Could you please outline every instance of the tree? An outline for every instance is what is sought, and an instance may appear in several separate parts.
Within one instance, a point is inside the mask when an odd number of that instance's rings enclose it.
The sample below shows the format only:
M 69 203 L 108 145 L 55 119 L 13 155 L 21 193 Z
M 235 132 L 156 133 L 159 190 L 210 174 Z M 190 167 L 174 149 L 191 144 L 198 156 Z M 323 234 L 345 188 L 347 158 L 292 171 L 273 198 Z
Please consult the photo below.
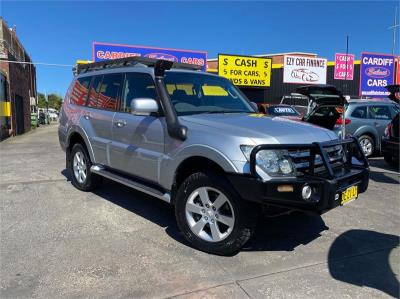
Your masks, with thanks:
M 48 95 L 48 106 L 49 108 L 53 108 L 59 111 L 62 103 L 62 99 L 60 95 L 53 93 L 52 93 Z M 42 93 L 38 93 L 38 107 L 41 108 L 46 108 L 46 102 L 45 95 Z

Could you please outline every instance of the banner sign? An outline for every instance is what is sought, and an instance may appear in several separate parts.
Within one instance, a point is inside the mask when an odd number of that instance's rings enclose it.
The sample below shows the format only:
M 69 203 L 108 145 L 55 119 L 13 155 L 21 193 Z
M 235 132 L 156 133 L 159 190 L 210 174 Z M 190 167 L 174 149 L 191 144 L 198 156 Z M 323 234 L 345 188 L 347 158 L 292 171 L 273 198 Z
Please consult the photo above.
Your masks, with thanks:
M 317 58 L 298 56 L 294 56 L 288 55 L 284 57 L 284 76 L 283 81 L 284 83 L 305 84 L 326 84 L 327 72 L 327 59 L 321 58 Z
M 218 54 L 218 75 L 222 76 L 229 79 L 234 84 L 240 86 L 266 87 L 270 87 L 271 75 L 272 58 L 261 58 L 249 56 L 236 56 L 232 55 Z
M 361 53 L 360 80 L 360 96 L 365 96 L 384 97 L 390 94 L 386 89 L 385 86 L 393 84 L 394 80 L 395 60 L 393 55 L 370 53 L 365 53 Z
M 335 56 L 334 80 L 353 80 L 354 74 L 354 61 L 355 57 L 354 54 L 347 54 L 336 53 Z M 347 67 L 347 72 L 346 69 L 346 65 Z
M 113 44 L 94 42 L 93 45 L 93 60 L 96 62 L 111 59 L 115 59 L 136 56 L 144 56 L 142 57 L 161 59 L 168 60 L 176 62 L 193 64 L 202 66 L 204 71 L 206 71 L 207 53 L 208 52 L 200 51 L 183 50 L 141 46 L 136 46 Z
M 400 56 L 395 60 L 397 60 L 396 67 L 397 71 L 396 72 L 396 84 L 400 84 Z

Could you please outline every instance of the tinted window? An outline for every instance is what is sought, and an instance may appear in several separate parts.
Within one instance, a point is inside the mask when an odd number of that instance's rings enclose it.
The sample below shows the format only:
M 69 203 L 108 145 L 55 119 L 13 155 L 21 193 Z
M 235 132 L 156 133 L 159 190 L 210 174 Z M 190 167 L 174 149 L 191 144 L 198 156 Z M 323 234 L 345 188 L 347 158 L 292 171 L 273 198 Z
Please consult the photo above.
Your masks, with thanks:
M 374 105 L 369 107 L 369 118 L 375 119 L 390 120 L 391 118 L 391 114 L 388 106 L 382 106 Z
M 102 109 L 111 110 L 116 110 L 119 96 L 121 91 L 121 87 L 123 78 L 123 74 L 111 74 L 107 75 L 104 75 L 99 91 L 99 95 L 97 101 L 97 107 Z
M 97 100 L 99 95 L 100 85 L 102 81 L 103 76 L 96 76 L 92 81 L 91 88 L 90 86 L 90 91 L 88 99 L 88 104 L 86 104 L 90 107 L 97 107 Z
M 154 82 L 151 76 L 147 74 L 141 73 L 127 73 L 126 78 L 123 97 L 122 96 L 122 101 L 121 110 L 126 112 L 130 112 L 130 103 L 133 99 L 138 98 L 146 98 L 157 99 L 156 94 Z
M 82 77 L 84 78 L 79 78 L 75 80 L 71 95 L 70 96 L 70 103 L 83 106 L 86 105 L 86 101 L 88 93 L 88 90 L 90 83 L 92 77 Z
M 352 113 L 351 116 L 355 118 L 366 118 L 367 116 L 367 107 L 365 106 L 359 106 L 361 107 L 356 107 Z

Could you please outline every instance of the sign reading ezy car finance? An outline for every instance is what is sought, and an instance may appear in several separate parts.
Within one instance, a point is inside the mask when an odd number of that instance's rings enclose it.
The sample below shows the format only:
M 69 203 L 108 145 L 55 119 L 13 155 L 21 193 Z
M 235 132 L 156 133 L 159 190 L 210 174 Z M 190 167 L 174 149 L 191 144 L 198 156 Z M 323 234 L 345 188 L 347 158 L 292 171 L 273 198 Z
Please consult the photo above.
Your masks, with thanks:
M 388 85 L 393 84 L 394 78 L 394 74 L 395 58 L 393 55 L 370 53 L 365 53 L 361 53 L 360 80 L 360 96 L 364 96 L 385 97 L 390 93 L 384 88 Z
M 336 53 L 335 56 L 334 80 L 353 80 L 354 72 L 354 54 L 347 54 Z
M 218 54 L 218 75 L 222 76 L 230 80 L 234 85 L 241 86 L 266 87 L 270 87 L 271 75 L 272 58 L 264 58 L 248 56 L 236 56 L 232 55 Z
M 284 83 L 305 84 L 326 84 L 327 72 L 327 59 L 323 58 L 319 58 L 288 55 L 284 57 L 284 76 L 283 81 Z
M 175 49 L 162 48 L 142 46 L 137 46 L 113 44 L 94 42 L 93 45 L 93 60 L 96 62 L 111 59 L 115 59 L 136 56 L 141 56 L 149 58 L 162 59 L 182 63 L 195 64 L 203 67 L 203 71 L 206 71 L 207 52 L 202 51 L 198 51 Z

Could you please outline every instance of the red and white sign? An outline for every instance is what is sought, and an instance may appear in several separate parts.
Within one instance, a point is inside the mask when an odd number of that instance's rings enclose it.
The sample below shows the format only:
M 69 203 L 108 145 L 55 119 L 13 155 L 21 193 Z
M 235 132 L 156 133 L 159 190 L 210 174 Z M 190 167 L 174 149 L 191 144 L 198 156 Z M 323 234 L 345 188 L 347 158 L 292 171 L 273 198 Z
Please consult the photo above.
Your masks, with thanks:
M 296 56 L 284 55 L 284 64 L 283 81 L 284 83 L 305 84 L 326 84 L 327 74 L 327 59 L 323 58 L 308 57 L 300 56 Z
M 396 84 L 400 84 L 400 56 L 398 56 L 396 60 L 397 60 L 396 67 Z
M 335 60 L 334 79 L 337 80 L 353 80 L 354 74 L 354 61 L 355 57 L 354 54 L 348 54 L 336 53 L 335 56 Z M 347 71 L 346 69 L 347 66 Z

